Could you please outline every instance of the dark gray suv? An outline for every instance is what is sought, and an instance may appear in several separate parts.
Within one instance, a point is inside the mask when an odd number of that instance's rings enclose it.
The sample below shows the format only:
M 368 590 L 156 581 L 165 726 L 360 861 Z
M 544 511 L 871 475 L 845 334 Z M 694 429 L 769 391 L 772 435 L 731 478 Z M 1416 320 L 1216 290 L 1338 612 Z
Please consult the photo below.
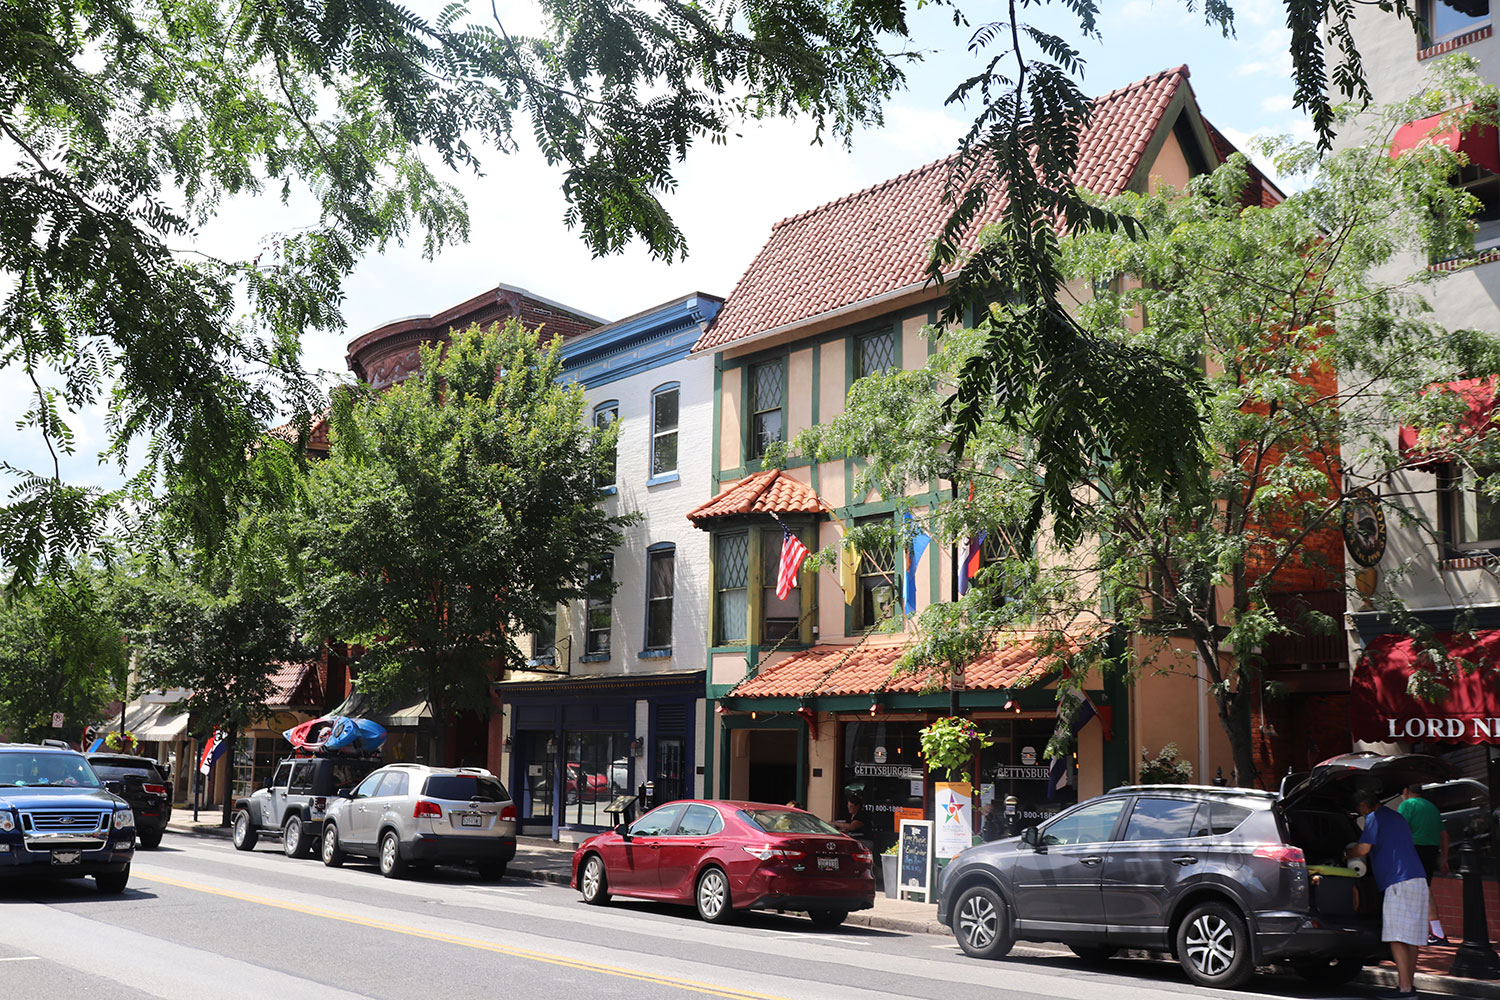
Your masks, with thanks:
M 1348 878 L 1341 866 L 1344 847 L 1360 837 L 1354 811 L 1356 793 L 1371 788 L 1386 798 L 1407 784 L 1451 778 L 1450 766 L 1430 756 L 1351 754 L 1326 761 L 1282 795 L 1246 789 L 1173 785 L 1124 787 L 1074 806 L 1018 837 L 969 848 L 944 870 L 937 917 L 953 930 L 964 952 L 978 958 L 1002 958 L 1018 940 L 1063 942 L 1085 960 L 1105 961 L 1124 947 L 1172 952 L 1193 982 L 1227 989 L 1241 985 L 1260 965 L 1287 964 L 1306 979 L 1325 985 L 1351 980 L 1380 949 L 1380 896 L 1372 877 Z

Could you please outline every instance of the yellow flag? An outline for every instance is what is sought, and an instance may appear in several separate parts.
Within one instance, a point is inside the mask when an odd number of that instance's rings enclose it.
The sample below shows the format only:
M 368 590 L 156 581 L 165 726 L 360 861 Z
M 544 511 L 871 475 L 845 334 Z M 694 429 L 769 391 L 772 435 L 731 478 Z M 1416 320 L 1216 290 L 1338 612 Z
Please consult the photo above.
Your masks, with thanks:
M 857 595 L 857 571 L 860 559 L 858 551 L 848 544 L 841 544 L 838 561 L 838 574 L 839 584 L 844 593 L 846 605 L 853 605 Z M 836 523 L 847 539 L 848 530 L 843 521 L 829 511 L 830 518 Z

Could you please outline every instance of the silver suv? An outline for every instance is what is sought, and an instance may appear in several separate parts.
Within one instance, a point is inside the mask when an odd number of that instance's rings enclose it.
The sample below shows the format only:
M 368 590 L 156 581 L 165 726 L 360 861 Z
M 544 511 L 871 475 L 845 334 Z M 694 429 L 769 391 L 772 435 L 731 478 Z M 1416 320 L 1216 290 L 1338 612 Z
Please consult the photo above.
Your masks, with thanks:
M 490 772 L 481 768 L 443 768 L 403 763 L 387 765 L 371 773 L 357 787 L 330 801 L 321 832 L 321 855 L 325 866 L 338 867 L 349 854 L 373 856 L 385 877 L 399 877 L 410 867 L 424 871 L 437 862 L 475 864 L 482 879 L 500 880 L 516 850 L 517 813 L 507 790 Z

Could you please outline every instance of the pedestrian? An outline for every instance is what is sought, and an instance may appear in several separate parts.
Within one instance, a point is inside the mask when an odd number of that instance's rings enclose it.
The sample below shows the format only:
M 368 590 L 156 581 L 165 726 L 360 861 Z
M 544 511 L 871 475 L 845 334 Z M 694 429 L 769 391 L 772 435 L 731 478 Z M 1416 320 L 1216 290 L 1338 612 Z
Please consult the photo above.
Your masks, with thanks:
M 982 811 L 981 838 L 983 842 L 989 842 L 1000 839 L 1005 835 L 1002 816 L 995 806 L 995 802 L 991 801 L 985 805 Z
M 874 856 L 879 854 L 871 816 L 864 807 L 862 798 L 856 793 L 848 792 L 846 798 L 847 819 L 836 820 L 832 823 L 837 829 L 858 841 Z M 883 889 L 882 865 L 877 860 L 873 866 L 877 889 Z
M 1437 913 L 1435 896 L 1431 891 L 1432 879 L 1435 873 L 1448 874 L 1449 839 L 1441 814 L 1436 805 L 1422 795 L 1420 785 L 1414 784 L 1404 789 L 1397 810 L 1409 825 L 1415 848 L 1424 868 L 1429 889 L 1429 930 L 1428 945 L 1448 945 L 1448 941 Z
M 1348 858 L 1368 856 L 1372 872 L 1383 895 L 1382 912 L 1382 940 L 1389 944 L 1397 970 L 1397 991 L 1387 995 L 1393 1000 L 1416 1000 L 1414 976 L 1419 948 L 1427 942 L 1428 887 L 1422 863 L 1412 842 L 1411 830 L 1397 812 L 1383 805 L 1374 791 L 1362 791 L 1356 809 L 1365 822 L 1359 842 L 1348 848 Z

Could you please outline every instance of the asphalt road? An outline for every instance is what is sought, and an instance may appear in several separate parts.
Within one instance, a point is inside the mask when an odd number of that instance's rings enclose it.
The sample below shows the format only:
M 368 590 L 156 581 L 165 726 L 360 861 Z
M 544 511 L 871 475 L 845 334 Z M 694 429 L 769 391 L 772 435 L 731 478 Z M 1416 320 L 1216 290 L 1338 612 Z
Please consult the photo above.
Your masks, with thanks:
M 1164 962 L 1117 961 L 1097 971 L 1068 956 L 985 962 L 967 959 L 946 939 L 861 928 L 816 929 L 803 917 L 753 914 L 728 927 L 704 925 L 691 910 L 618 900 L 606 908 L 587 907 L 566 887 L 513 881 L 483 885 L 462 869 L 441 868 L 426 876 L 386 881 L 365 863 L 329 870 L 314 860 L 286 860 L 273 845 L 240 854 L 224 841 L 169 835 L 160 850 L 139 852 L 126 895 L 99 897 L 91 881 L 0 883 L 0 995 L 30 1000 L 263 998 L 275 1000 L 537 997 L 583 1000 L 712 996 L 743 1000 L 879 1000 L 900 997 L 1150 1000 L 1191 995 L 1221 998 L 1326 996 L 1289 977 L 1259 977 L 1249 992 L 1204 991 L 1189 985 L 1175 966 Z M 1374 990 L 1358 989 L 1348 996 L 1375 997 Z

